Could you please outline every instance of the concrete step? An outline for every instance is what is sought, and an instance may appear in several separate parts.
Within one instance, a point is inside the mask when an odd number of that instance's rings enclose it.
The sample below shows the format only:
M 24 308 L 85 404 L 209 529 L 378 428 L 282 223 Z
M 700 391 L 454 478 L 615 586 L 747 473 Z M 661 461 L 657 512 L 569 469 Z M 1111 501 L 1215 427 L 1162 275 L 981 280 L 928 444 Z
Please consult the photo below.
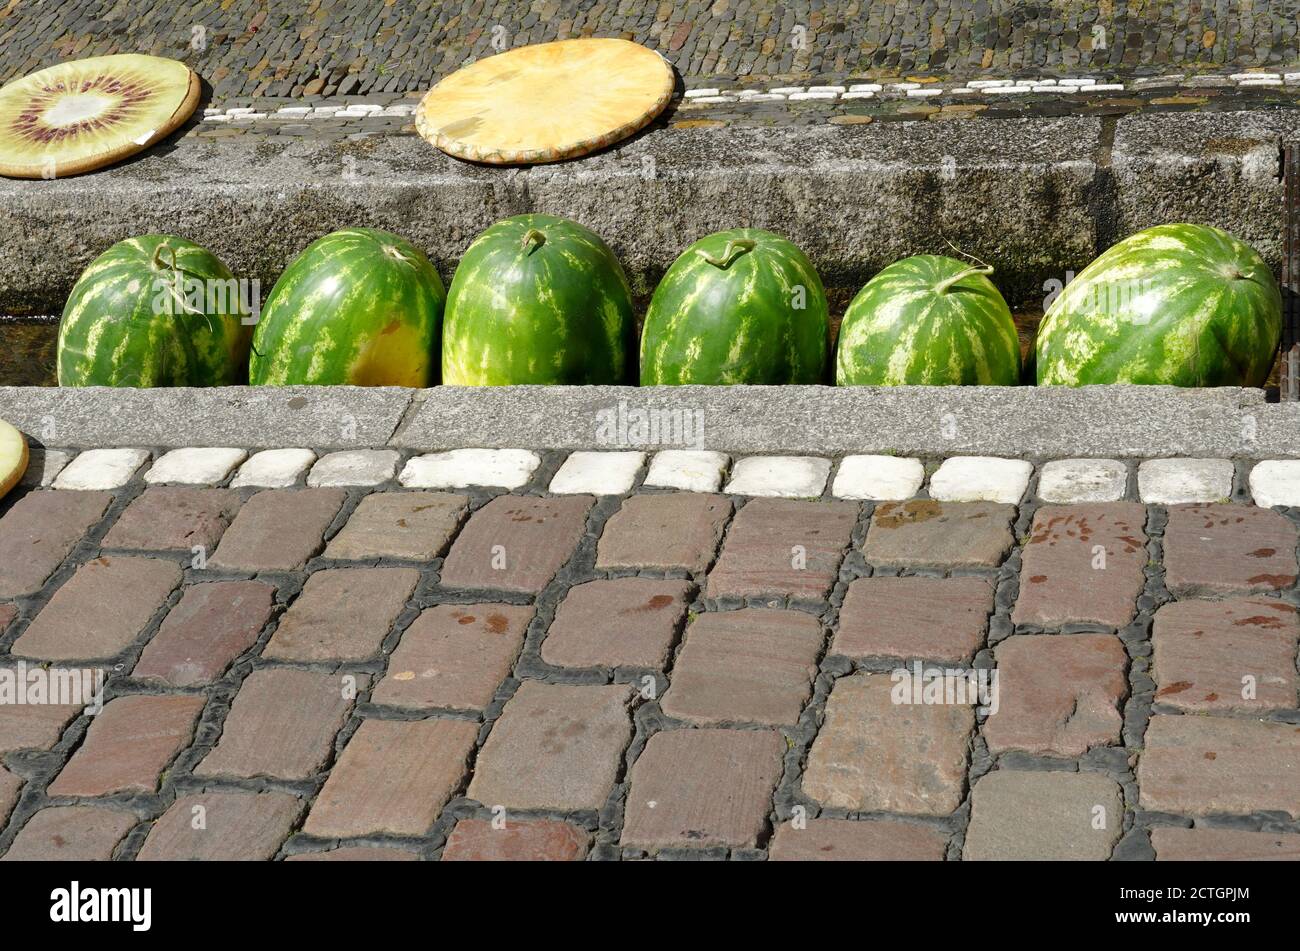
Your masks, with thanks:
M 476 167 L 442 155 L 415 136 L 336 141 L 183 137 L 123 165 L 91 175 L 52 181 L 0 180 L 0 314 L 58 313 L 82 268 L 117 239 L 150 232 L 176 232 L 206 245 L 243 278 L 258 279 L 265 295 L 282 269 L 313 239 L 342 226 L 369 225 L 398 232 L 425 249 L 447 280 L 472 237 L 502 217 L 535 210 L 575 218 L 601 234 L 624 262 L 637 294 L 645 296 L 686 244 L 709 232 L 748 224 L 782 232 L 808 252 L 832 293 L 849 294 L 884 265 L 916 252 L 951 252 L 950 244 L 994 264 L 998 284 L 1013 305 L 1033 302 L 1120 237 L 1162 221 L 1189 220 L 1222 226 L 1254 245 L 1276 268 L 1281 250 L 1280 144 L 1300 129 L 1300 110 L 1244 112 L 1019 119 L 997 121 L 721 129 L 655 128 L 613 150 L 581 160 L 531 168 Z

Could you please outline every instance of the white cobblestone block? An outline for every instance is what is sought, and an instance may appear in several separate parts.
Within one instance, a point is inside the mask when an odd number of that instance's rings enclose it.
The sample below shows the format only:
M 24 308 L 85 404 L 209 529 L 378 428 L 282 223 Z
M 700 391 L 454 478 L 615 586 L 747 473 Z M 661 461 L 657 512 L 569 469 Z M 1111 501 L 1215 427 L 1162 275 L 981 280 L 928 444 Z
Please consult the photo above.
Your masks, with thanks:
M 409 460 L 403 470 L 399 480 L 403 486 L 414 488 L 460 488 L 474 486 L 486 486 L 516 489 L 526 485 L 540 463 L 540 457 L 532 451 L 520 449 L 495 449 L 467 448 L 423 455 Z
M 236 448 L 195 448 L 176 449 L 168 452 L 158 459 L 145 475 L 145 481 L 152 484 L 217 485 L 225 480 L 235 468 L 247 458 L 247 450 Z
M 1138 474 L 1139 494 L 1142 502 L 1167 505 L 1200 502 L 1213 502 L 1228 498 L 1231 494 L 1234 470 L 1233 463 L 1226 459 L 1188 458 L 1162 458 L 1147 460 L 1140 464 Z
M 720 88 L 698 88 L 685 90 L 684 98 L 689 99 L 693 99 L 701 97 L 712 97 L 720 94 Z
M 695 492 L 716 492 L 721 485 L 723 474 L 730 458 L 724 453 L 700 450 L 663 450 L 655 454 L 644 482 L 646 486 L 666 487 Z
M 832 100 L 837 98 L 837 94 L 833 93 L 819 92 L 810 92 L 793 93 L 789 94 L 788 98 L 793 101 L 812 100 Z
M 1008 86 L 1012 86 L 1016 84 L 1011 80 L 974 80 L 967 83 L 968 88 L 980 89 L 984 89 Z
M 240 469 L 231 483 L 232 487 L 287 488 L 295 485 L 318 458 L 310 449 L 286 448 L 267 450 L 254 454 Z
M 882 84 L 876 83 L 862 83 L 858 84 L 853 84 L 848 87 L 848 92 L 856 93 L 859 92 L 879 92 L 883 89 Z
M 907 91 L 907 96 L 915 98 L 925 98 L 938 96 L 944 93 L 943 88 L 928 87 L 920 89 L 911 89 Z
M 1300 506 L 1300 460 L 1268 460 L 1257 463 L 1251 471 L 1249 479 L 1250 490 L 1256 505 L 1270 508 L 1276 506 Z
M 54 482 L 55 489 L 98 491 L 115 489 L 125 485 L 149 459 L 149 453 L 146 449 L 119 448 L 115 449 L 93 449 L 83 452 L 64 468 Z
M 1032 472 L 1032 466 L 1028 461 L 993 457 L 968 456 L 949 458 L 942 463 L 930 480 L 930 496 L 936 500 L 962 502 L 971 501 L 985 501 L 1017 504 L 1023 496 Z
M 899 501 L 913 498 L 919 490 L 924 479 L 924 468 L 919 459 L 879 455 L 854 455 L 845 457 L 841 462 L 832 487 L 832 494 L 840 498 L 860 500 Z
M 570 494 L 619 495 L 631 491 L 637 474 L 644 463 L 646 454 L 640 451 L 577 451 L 570 454 L 550 482 L 550 492 Z
M 1123 462 L 1106 459 L 1067 459 L 1048 462 L 1043 468 L 1039 479 L 1038 496 L 1046 502 L 1061 504 L 1112 502 L 1122 499 L 1127 488 L 1128 471 Z
M 389 481 L 395 474 L 399 453 L 394 450 L 348 450 L 329 454 L 321 458 L 312 468 L 307 481 L 310 487 L 374 486 Z
M 60 473 L 74 458 L 75 452 L 68 450 L 46 449 L 35 447 L 29 447 L 29 464 L 20 484 L 24 487 L 49 487 Z
M 790 456 L 753 456 L 741 459 L 736 463 L 725 491 L 730 494 L 769 497 L 814 498 L 822 495 L 831 466 L 830 460 L 818 457 Z
M 868 99 L 876 97 L 876 93 L 872 91 L 852 91 L 844 94 L 841 98 L 848 100 Z
M 788 95 L 796 93 L 802 93 L 806 88 L 802 86 L 782 86 L 780 87 L 771 87 L 768 91 L 775 94 Z
M 841 94 L 846 91 L 846 87 L 842 85 L 818 85 L 808 87 L 808 92 L 815 92 Z
M 1096 84 L 1089 87 L 1088 92 L 1109 91 L 1123 91 L 1126 87 L 1121 83 L 1114 83 L 1110 84 Z

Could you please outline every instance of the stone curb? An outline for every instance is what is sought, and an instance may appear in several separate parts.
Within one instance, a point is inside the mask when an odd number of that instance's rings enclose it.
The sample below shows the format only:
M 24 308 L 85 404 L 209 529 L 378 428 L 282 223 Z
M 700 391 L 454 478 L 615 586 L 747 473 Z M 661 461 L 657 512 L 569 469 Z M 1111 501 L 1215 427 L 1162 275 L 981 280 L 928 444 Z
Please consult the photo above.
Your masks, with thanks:
M 701 448 L 738 453 L 890 453 L 931 457 L 970 454 L 1033 458 L 1195 456 L 1251 459 L 1300 457 L 1300 405 L 1267 403 L 1262 390 L 1231 388 L 1193 390 L 1168 387 L 1104 386 L 1079 388 L 997 387 L 580 387 L 558 386 L 485 388 L 439 387 L 426 390 L 342 387 L 231 388 L 139 390 L 0 387 L 0 414 L 40 444 L 84 448 L 122 446 L 214 446 L 335 449 L 388 446 L 425 451 L 468 447 L 566 449 Z
M 1256 247 L 1275 268 L 1281 258 L 1280 144 L 1300 131 L 1300 110 L 1257 110 L 1201 114 L 1004 119 L 987 123 L 894 122 L 859 126 L 806 125 L 769 128 L 657 128 L 584 160 L 527 168 L 476 167 L 448 158 L 414 136 L 387 136 L 358 141 L 184 137 L 97 174 L 50 181 L 0 180 L 0 314 L 59 313 L 80 270 L 112 243 L 134 234 L 179 232 L 211 249 L 243 279 L 260 281 L 263 299 L 286 264 L 318 236 L 344 226 L 370 225 L 400 233 L 425 250 L 447 280 L 472 237 L 500 218 L 529 211 L 574 217 L 604 237 L 623 261 L 637 295 L 644 297 L 683 247 L 703 234 L 740 225 L 760 226 L 782 233 L 808 252 L 836 301 L 847 297 L 884 265 L 913 253 L 964 250 L 996 266 L 999 286 L 1012 303 L 1042 302 L 1047 280 L 1061 281 L 1125 233 L 1162 222 L 1186 219 L 1225 227 Z

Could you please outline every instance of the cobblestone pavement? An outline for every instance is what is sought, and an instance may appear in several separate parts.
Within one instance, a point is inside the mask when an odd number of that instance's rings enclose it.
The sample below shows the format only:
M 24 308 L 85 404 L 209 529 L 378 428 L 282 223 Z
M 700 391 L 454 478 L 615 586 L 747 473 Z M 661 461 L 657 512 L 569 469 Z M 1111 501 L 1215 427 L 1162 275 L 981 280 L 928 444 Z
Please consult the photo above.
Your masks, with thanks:
M 0 850 L 6 858 L 597 859 L 692 856 L 739 859 L 1300 858 L 1300 710 L 1297 703 L 1297 524 L 1300 520 L 1300 461 L 1068 460 L 745 457 L 677 450 L 655 453 L 470 450 L 442 453 L 120 449 L 40 452 L 27 490 L 0 516 L 0 647 L 11 675 L 0 676 Z M 57 670 L 106 669 L 106 704 L 93 716 L 56 700 Z
M 1062 0 L 1034 3 L 1006 0 L 843 3 L 722 0 L 677 3 L 480 0 L 466 4 L 434 2 L 264 2 L 229 0 L 219 5 L 93 0 L 72 4 L 49 0 L 13 0 L 0 8 L 0 83 L 64 59 L 131 51 L 185 59 L 211 83 L 217 97 L 374 94 L 421 90 L 466 62 L 512 46 L 578 36 L 624 36 L 661 51 L 685 77 L 782 77 L 800 80 L 918 74 L 969 77 L 1037 71 L 1100 71 L 1108 75 L 1220 67 L 1276 67 L 1297 62 L 1297 0 L 1220 0 L 1214 3 L 1161 4 L 1139 0 Z

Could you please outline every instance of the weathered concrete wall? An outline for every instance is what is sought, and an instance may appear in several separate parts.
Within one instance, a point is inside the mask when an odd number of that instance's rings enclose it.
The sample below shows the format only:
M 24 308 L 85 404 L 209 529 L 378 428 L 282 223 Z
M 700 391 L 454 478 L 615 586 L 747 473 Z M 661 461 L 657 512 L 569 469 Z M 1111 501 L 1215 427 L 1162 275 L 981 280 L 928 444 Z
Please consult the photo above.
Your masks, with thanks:
M 573 162 L 525 169 L 480 168 L 450 159 L 412 136 L 331 142 L 251 135 L 224 139 L 185 138 L 102 173 L 60 181 L 0 181 L 0 313 L 58 313 L 78 273 L 97 254 L 123 236 L 159 231 L 179 233 L 210 247 L 241 276 L 260 279 L 265 294 L 284 266 L 315 237 L 349 224 L 396 230 L 426 250 L 448 280 L 462 251 L 480 230 L 508 215 L 535 210 L 577 218 L 604 236 L 623 259 L 638 293 L 645 295 L 686 244 L 707 232 L 745 224 L 782 232 L 807 250 L 839 301 L 884 265 L 911 253 L 949 251 L 948 242 L 995 265 L 999 284 L 1012 303 L 1042 301 L 1044 281 L 1080 268 L 1118 237 L 1163 220 L 1193 220 L 1221 224 L 1257 245 L 1277 265 L 1281 191 L 1276 157 L 1281 140 L 1298 132 L 1300 110 L 1186 115 L 881 123 L 864 126 L 653 130 L 608 153 Z
M 39 443 L 63 446 L 207 446 L 351 448 L 384 446 L 423 451 L 465 447 L 525 447 L 555 449 L 703 448 L 734 452 L 832 454 L 867 452 L 931 456 L 982 454 L 1032 458 L 1093 457 L 1212 456 L 1250 459 L 1300 457 L 1300 404 L 1267 404 L 1261 390 L 1229 388 L 1190 390 L 1167 387 L 1101 386 L 1072 389 L 1045 387 L 578 387 L 443 387 L 421 390 L 320 387 L 127 390 L 0 387 L 0 414 Z M 660 439 L 645 444 L 635 424 L 655 418 Z

